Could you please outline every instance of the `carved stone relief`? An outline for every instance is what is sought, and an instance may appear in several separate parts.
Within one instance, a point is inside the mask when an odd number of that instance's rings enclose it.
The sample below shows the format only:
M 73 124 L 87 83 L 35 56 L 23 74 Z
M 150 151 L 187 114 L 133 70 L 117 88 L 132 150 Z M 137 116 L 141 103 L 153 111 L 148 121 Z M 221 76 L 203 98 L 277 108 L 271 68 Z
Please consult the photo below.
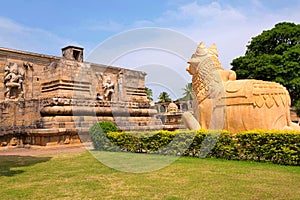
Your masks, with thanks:
M 112 83 L 111 77 L 107 77 L 107 78 L 104 84 L 103 83 L 104 95 L 104 100 L 111 101 L 112 99 L 112 95 L 113 95 L 115 91 L 114 90 L 114 86 L 115 88 L 113 81 Z
M 102 94 L 101 92 L 97 92 L 96 99 L 98 100 L 111 101 L 114 93 L 115 93 L 115 84 L 113 80 L 111 79 L 115 79 L 111 76 L 106 74 L 101 73 L 97 73 L 96 75 L 99 80 L 99 81 L 102 86 Z
M 24 84 L 25 74 L 25 70 L 22 65 L 22 67 L 18 66 L 18 64 L 16 63 L 7 62 L 5 67 L 4 78 L 5 91 L 4 94 L 6 99 L 16 99 L 20 97 L 24 97 Z

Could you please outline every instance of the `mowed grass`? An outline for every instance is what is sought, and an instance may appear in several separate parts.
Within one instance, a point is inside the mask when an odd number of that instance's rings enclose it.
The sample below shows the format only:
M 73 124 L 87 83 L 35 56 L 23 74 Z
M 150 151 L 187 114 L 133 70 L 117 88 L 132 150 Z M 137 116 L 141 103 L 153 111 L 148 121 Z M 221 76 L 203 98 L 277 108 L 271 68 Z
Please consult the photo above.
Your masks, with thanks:
M 28 156 L 0 156 L 0 199 L 286 199 L 300 199 L 300 167 L 292 166 L 284 166 L 266 163 L 260 163 L 244 161 L 231 161 L 215 159 L 205 159 L 182 157 L 170 165 L 166 167 L 156 171 L 145 173 L 128 173 L 115 170 L 102 164 L 87 151 L 82 152 L 62 153 L 48 155 Z M 133 156 L 140 156 L 136 154 Z

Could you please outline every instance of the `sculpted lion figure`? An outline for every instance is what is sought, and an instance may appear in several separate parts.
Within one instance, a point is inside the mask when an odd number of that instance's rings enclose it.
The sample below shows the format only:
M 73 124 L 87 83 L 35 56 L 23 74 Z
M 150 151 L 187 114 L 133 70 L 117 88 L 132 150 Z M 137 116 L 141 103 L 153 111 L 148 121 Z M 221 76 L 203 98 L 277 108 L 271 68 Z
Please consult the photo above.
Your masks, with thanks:
M 290 104 L 291 102 L 289 94 L 285 87 L 277 83 L 251 79 L 241 80 L 236 80 L 236 73 L 231 70 L 224 70 L 219 62 L 217 49 L 214 43 L 210 48 L 206 48 L 202 41 L 196 51 L 188 62 L 189 66 L 185 69 L 192 75 L 192 84 L 196 102 L 194 108 L 194 113 L 199 123 L 198 126 L 192 125 L 188 122 L 190 117 L 186 113 L 183 117 L 187 127 L 200 127 L 206 129 L 224 129 L 235 133 L 246 130 L 261 129 L 269 130 L 274 129 L 280 130 L 285 129 L 295 129 L 300 130 L 299 126 L 291 121 L 290 116 Z

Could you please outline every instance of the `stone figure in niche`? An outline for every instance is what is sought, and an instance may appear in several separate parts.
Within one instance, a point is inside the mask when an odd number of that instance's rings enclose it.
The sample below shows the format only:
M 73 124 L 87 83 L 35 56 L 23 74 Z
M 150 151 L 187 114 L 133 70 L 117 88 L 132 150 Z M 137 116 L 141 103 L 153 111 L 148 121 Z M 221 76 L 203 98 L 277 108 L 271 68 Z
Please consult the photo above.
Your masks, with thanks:
M 103 97 L 99 94 L 101 93 L 97 93 L 96 98 L 96 100 L 98 100 L 102 101 L 103 99 Z
M 111 101 L 112 97 L 112 95 L 114 92 L 114 84 L 112 82 L 110 77 L 108 77 L 106 81 L 107 82 L 103 84 L 104 94 L 104 100 L 109 101 Z
M 20 94 L 22 98 L 24 95 L 24 88 L 23 84 L 25 72 L 24 70 L 18 67 L 18 64 L 8 62 L 5 67 L 4 79 L 5 89 L 6 87 L 4 95 L 8 99 L 13 99 L 19 97 Z

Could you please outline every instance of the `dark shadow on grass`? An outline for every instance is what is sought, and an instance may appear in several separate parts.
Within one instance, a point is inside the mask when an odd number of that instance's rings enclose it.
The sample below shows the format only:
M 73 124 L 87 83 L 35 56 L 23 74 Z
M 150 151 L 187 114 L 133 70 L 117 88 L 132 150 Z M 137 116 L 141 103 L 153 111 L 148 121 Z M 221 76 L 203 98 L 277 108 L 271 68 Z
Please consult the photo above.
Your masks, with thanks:
M 11 155 L 7 156 L 0 156 L 0 176 L 13 176 L 24 172 L 24 170 L 13 169 L 15 168 L 27 166 L 35 165 L 35 164 L 49 161 L 52 158 L 50 157 L 44 157 L 26 156 L 22 156 Z

